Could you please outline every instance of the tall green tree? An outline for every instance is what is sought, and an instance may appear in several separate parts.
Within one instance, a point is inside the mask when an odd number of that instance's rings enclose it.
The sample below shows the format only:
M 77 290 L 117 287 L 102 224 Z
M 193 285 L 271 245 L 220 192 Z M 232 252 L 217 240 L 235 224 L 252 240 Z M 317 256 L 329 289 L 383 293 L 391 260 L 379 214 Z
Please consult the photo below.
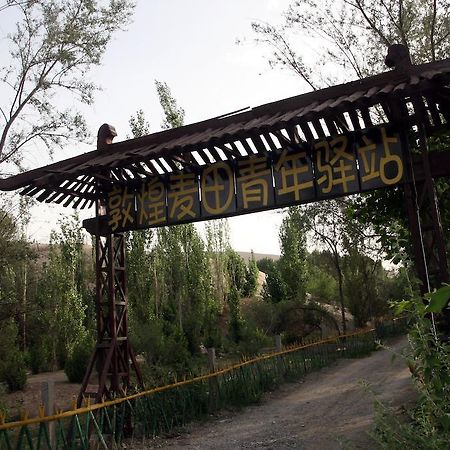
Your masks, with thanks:
M 251 251 L 251 257 L 247 264 L 246 271 L 246 279 L 243 294 L 245 297 L 249 297 L 255 294 L 256 290 L 257 292 L 258 282 L 259 270 L 255 259 L 253 251 Z
M 14 30 L 3 39 L 9 46 L 10 60 L 0 68 L 0 82 L 5 101 L 0 106 L 0 114 L 3 125 L 0 135 L 0 163 L 4 168 L 4 163 L 21 164 L 23 154 L 32 142 L 41 141 L 50 151 L 56 146 L 62 146 L 69 137 L 84 141 L 87 135 L 87 127 L 81 114 L 74 109 L 72 104 L 65 109 L 55 100 L 57 95 L 67 91 L 72 98 L 86 104 L 93 103 L 93 95 L 97 87 L 88 77 L 89 71 L 100 63 L 104 53 L 115 32 L 128 24 L 133 10 L 133 3 L 128 0 L 110 0 L 107 4 L 94 0 L 36 0 L 23 2 L 13 0 L 7 3 L 11 6 L 0 12 L 3 22 L 18 15 Z M 28 120 L 32 116 L 36 120 Z
M 317 244 L 323 247 L 329 252 L 338 282 L 339 301 L 341 312 L 342 331 L 345 335 L 347 329 L 345 311 L 344 278 L 341 257 L 344 251 L 344 245 L 345 233 L 349 228 L 346 221 L 345 208 L 342 202 L 334 200 L 329 200 L 302 206 L 303 222 L 305 227 L 311 234 L 312 241 Z
M 163 110 L 164 118 L 162 124 L 163 129 L 176 128 L 184 125 L 184 119 L 185 113 L 184 109 L 178 106 L 176 100 L 173 96 L 169 87 L 166 83 L 155 80 L 155 84 L 160 103 Z
M 286 216 L 283 219 L 280 229 L 279 235 L 281 251 L 281 257 L 278 263 L 279 271 L 286 286 L 288 299 L 294 301 L 305 302 L 307 276 L 306 261 L 307 256 L 306 245 L 306 238 L 304 217 L 299 207 L 292 207 L 288 209 Z
M 74 343 L 86 336 L 87 332 L 86 325 L 85 305 L 83 301 L 81 283 L 88 281 L 82 278 L 83 238 L 79 224 L 79 218 L 75 215 L 69 218 L 63 218 L 60 222 L 60 231 L 51 233 L 47 262 L 43 266 L 38 284 L 37 299 L 41 312 L 35 318 L 34 328 L 35 332 L 33 352 L 48 359 L 49 366 L 54 369 L 64 367 L 67 356 Z
M 213 293 L 218 311 L 221 311 L 226 302 L 226 300 L 229 290 L 228 280 L 226 275 L 227 271 L 227 251 L 229 247 L 229 231 L 228 222 L 224 219 L 208 221 L 205 225 L 208 257 L 211 269 L 212 285 Z
M 130 324 L 132 329 L 148 325 L 150 319 L 157 313 L 155 289 L 156 279 L 154 256 L 151 249 L 154 238 L 154 232 L 150 229 L 129 232 L 127 238 L 127 258 L 128 280 L 128 294 L 130 314 Z M 133 139 L 149 134 L 150 130 L 150 125 L 146 119 L 144 111 L 140 108 L 129 120 L 129 124 Z
M 211 294 L 210 290 L 211 282 L 208 262 L 203 242 L 193 224 L 182 225 L 160 228 L 157 232 L 157 245 L 155 254 L 158 259 L 157 265 L 160 271 L 157 276 L 163 275 L 164 285 L 160 286 L 161 308 L 164 319 L 177 326 L 175 332 L 182 333 L 185 337 L 191 354 L 197 351 L 211 304 Z M 174 128 L 184 125 L 184 111 L 177 103 L 166 83 L 155 81 L 157 92 L 164 115 L 163 128 Z
M 29 320 L 28 315 L 31 311 L 31 305 L 36 306 L 29 299 L 30 292 L 24 286 L 30 282 L 23 277 L 23 268 L 31 265 L 34 254 L 28 242 L 24 240 L 15 219 L 5 211 L 0 210 L 0 216 L 2 225 L 0 237 L 0 333 L 2 337 L 0 344 L 0 380 L 8 382 L 10 389 L 22 388 L 26 380 L 25 367 L 21 351 L 28 349 L 26 341 L 27 337 L 26 332 L 28 328 L 25 322 Z M 17 374 L 21 374 L 16 380 L 23 380 L 18 385 L 14 383 Z

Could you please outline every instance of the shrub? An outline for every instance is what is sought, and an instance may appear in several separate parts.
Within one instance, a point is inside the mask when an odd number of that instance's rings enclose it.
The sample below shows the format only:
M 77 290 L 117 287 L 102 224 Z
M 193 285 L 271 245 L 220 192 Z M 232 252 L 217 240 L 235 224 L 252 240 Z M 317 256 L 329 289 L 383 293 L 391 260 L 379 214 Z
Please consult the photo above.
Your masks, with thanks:
M 50 363 L 51 357 L 49 354 L 48 348 L 42 342 L 31 347 L 29 352 L 28 365 L 31 370 L 32 374 L 37 374 L 41 372 L 46 371 L 51 369 L 51 365 Z
M 70 382 L 75 383 L 81 383 L 82 381 L 88 365 L 89 359 L 91 355 L 93 344 L 92 340 L 87 337 L 76 342 L 71 351 L 70 351 L 65 364 L 64 370 Z
M 25 361 L 23 355 L 19 351 L 15 351 L 11 356 L 4 367 L 4 372 L 2 377 L 7 384 L 9 391 L 12 392 L 24 389 L 27 379 L 26 366 Z
M 419 395 L 418 403 L 415 408 L 407 412 L 407 417 L 402 417 L 378 402 L 377 406 L 375 438 L 378 442 L 380 448 L 396 450 L 415 448 L 434 450 L 448 448 L 450 437 L 450 350 L 448 343 L 440 341 L 439 337 L 434 334 L 433 325 L 430 319 L 430 313 L 439 314 L 445 309 L 450 298 L 450 286 L 445 285 L 436 291 L 426 295 L 426 304 L 420 299 L 405 300 L 397 304 L 397 312 L 403 314 L 408 313 L 412 325 L 409 333 L 410 353 L 408 364 Z

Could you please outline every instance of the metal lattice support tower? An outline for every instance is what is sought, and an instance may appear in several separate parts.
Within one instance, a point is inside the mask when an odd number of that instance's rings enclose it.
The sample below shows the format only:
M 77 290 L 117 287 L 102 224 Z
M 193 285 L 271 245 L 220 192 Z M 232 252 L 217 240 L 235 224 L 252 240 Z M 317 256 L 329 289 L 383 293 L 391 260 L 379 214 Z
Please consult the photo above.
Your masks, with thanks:
M 125 235 L 120 233 L 103 236 L 96 235 L 96 308 L 97 330 L 97 343 L 86 373 L 78 399 L 78 404 L 81 404 L 83 397 L 92 396 L 99 402 L 103 397 L 110 398 L 119 395 L 125 395 L 130 386 L 130 373 L 133 368 L 139 385 L 143 386 L 142 377 L 128 338 L 128 304 L 125 253 Z M 97 385 L 91 384 L 91 379 L 94 375 L 96 367 L 98 373 Z

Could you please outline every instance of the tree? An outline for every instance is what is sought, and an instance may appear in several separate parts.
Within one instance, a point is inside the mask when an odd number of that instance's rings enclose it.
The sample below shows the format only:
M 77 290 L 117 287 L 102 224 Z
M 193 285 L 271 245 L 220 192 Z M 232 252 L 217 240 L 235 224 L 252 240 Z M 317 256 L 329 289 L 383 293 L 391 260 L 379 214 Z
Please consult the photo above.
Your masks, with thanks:
M 161 126 L 165 129 L 180 127 L 184 124 L 184 119 L 185 113 L 183 108 L 177 106 L 177 103 L 174 97 L 172 96 L 171 91 L 167 83 L 155 80 L 155 83 L 160 103 L 163 110 L 164 115 L 164 119 Z
M 129 232 L 127 238 L 128 284 L 128 293 L 131 324 L 131 328 L 136 328 L 147 325 L 152 315 L 156 314 L 156 298 L 153 306 L 151 302 L 153 298 L 156 285 L 155 265 L 151 253 L 151 246 L 154 236 L 152 229 L 150 229 Z M 141 109 L 137 111 L 135 116 L 131 116 L 129 120 L 130 127 L 133 139 L 150 133 L 150 125 L 146 119 L 144 111 Z
M 265 283 L 263 287 L 263 299 L 272 303 L 279 303 L 286 300 L 288 296 L 287 293 L 288 288 L 280 272 L 279 265 L 278 263 L 274 262 L 272 268 L 267 268 L 270 269 L 266 273 L 266 278 Z
M 60 232 L 52 232 L 50 239 L 48 258 L 42 269 L 38 283 L 37 302 L 40 308 L 40 313 L 35 316 L 33 325 L 35 333 L 31 352 L 46 358 L 49 365 L 45 368 L 63 368 L 67 357 L 74 343 L 86 336 L 87 331 L 85 326 L 86 316 L 79 278 L 82 256 L 83 239 L 79 225 L 78 216 L 60 220 Z M 45 366 L 45 360 L 40 362 Z
M 337 277 L 338 283 L 339 301 L 341 310 L 342 328 L 342 333 L 346 333 L 345 303 L 344 296 L 344 282 L 341 258 L 344 248 L 343 242 L 345 230 L 345 213 L 342 202 L 331 200 L 306 205 L 302 207 L 305 228 L 311 232 L 314 240 L 324 246 L 330 253 Z
M 384 59 L 389 45 L 400 42 L 409 48 L 413 63 L 418 64 L 450 57 L 450 3 L 431 0 L 381 0 L 377 2 L 369 0 L 310 0 L 304 1 L 294 0 L 283 16 L 281 25 L 254 22 L 252 26 L 256 41 L 270 49 L 269 64 L 273 67 L 281 67 L 300 77 L 309 89 L 316 89 L 357 78 L 361 78 L 386 70 Z M 409 246 L 409 238 L 404 211 L 404 203 L 402 189 L 372 191 L 355 198 L 353 208 L 360 223 L 371 223 L 380 237 L 384 249 L 390 258 L 396 258 L 399 253 Z M 445 232 L 450 233 L 450 205 L 448 201 L 448 183 L 439 179 L 436 184 Z M 430 140 L 430 149 L 447 148 L 449 140 L 448 133 L 444 131 Z
M 19 350 L 26 350 L 26 333 L 27 328 L 25 322 L 29 310 L 28 291 L 22 286 L 30 281 L 23 278 L 23 267 L 31 264 L 33 253 L 29 245 L 24 239 L 13 217 L 0 209 L 0 216 L 2 225 L 0 239 L 0 330 L 2 337 L 0 344 L 0 381 L 6 381 L 11 390 L 22 389 L 26 380 L 25 366 L 22 355 Z
M 354 318 L 355 326 L 360 327 L 366 325 L 367 321 L 383 314 L 387 311 L 388 299 L 380 295 L 380 287 L 384 279 L 385 274 L 381 263 L 382 257 L 380 250 L 380 246 L 374 242 L 374 236 L 370 236 L 368 232 L 369 227 L 364 231 L 356 220 L 352 220 L 351 215 L 344 216 L 342 241 L 346 254 L 342 261 L 342 265 L 345 283 L 344 284 L 347 305 Z
M 316 250 L 308 255 L 308 276 L 307 291 L 313 300 L 330 304 L 336 301 L 338 297 L 338 292 L 337 281 L 335 277 L 335 272 L 331 256 L 327 251 L 320 252 Z
M 209 310 L 211 306 L 211 281 L 207 256 L 203 242 L 193 224 L 182 225 L 159 228 L 157 232 L 157 242 L 155 250 L 156 261 L 155 262 L 159 269 L 157 276 L 163 280 L 159 288 L 162 315 L 170 332 L 174 336 L 180 334 L 182 338 L 180 342 L 186 342 L 188 348 L 191 353 L 198 351 L 201 333 L 204 331 L 206 319 L 209 315 Z M 164 114 L 163 128 L 173 128 L 183 125 L 184 117 L 184 110 L 176 105 L 177 103 L 166 83 L 155 81 L 157 91 Z
M 304 1 L 294 0 L 285 13 L 283 23 L 279 26 L 263 23 L 254 22 L 252 26 L 258 42 L 268 46 L 273 51 L 268 62 L 273 66 L 280 66 L 293 72 L 300 77 L 313 89 L 341 82 L 355 76 L 361 78 L 380 71 L 384 68 L 385 49 L 391 44 L 400 43 L 408 46 L 414 63 L 421 63 L 446 58 L 450 51 L 450 3 L 431 0 L 382 0 L 378 2 L 367 0 L 312 0 Z M 314 56 L 310 57 L 307 53 L 299 53 L 291 40 L 297 36 L 302 40 L 302 52 L 309 47 L 314 50 Z
M 213 293 L 216 305 L 218 311 L 221 311 L 226 302 L 226 298 L 229 291 L 228 281 L 226 276 L 227 264 L 226 252 L 229 247 L 229 231 L 228 222 L 224 219 L 208 221 L 205 225 L 208 257 L 210 263 L 211 271 Z
M 87 78 L 89 70 L 100 63 L 103 54 L 114 33 L 128 23 L 134 7 L 130 0 L 111 0 L 107 6 L 96 0 L 44 0 L 22 1 L 12 0 L 7 3 L 20 15 L 14 31 L 6 37 L 9 42 L 10 64 L 1 67 L 1 87 L 7 94 L 7 102 L 0 106 L 0 112 L 3 122 L 3 129 L 0 136 L 0 163 L 10 163 L 20 165 L 23 153 L 28 145 L 33 141 L 40 141 L 51 151 L 56 146 L 61 146 L 69 137 L 84 140 L 87 135 L 86 125 L 81 114 L 71 108 L 61 109 L 54 97 L 65 91 L 82 103 L 91 104 L 97 86 Z M 2 11 L 4 17 L 8 12 Z
M 150 133 L 150 123 L 146 120 L 144 111 L 142 109 L 138 109 L 135 116 L 131 116 L 129 120 L 129 124 L 133 138 L 141 137 Z
M 248 297 L 254 295 L 257 289 L 258 285 L 258 280 L 259 270 L 257 265 L 255 259 L 253 251 L 251 253 L 251 258 L 248 262 L 246 269 L 246 279 L 243 291 L 243 296 Z
M 280 229 L 279 235 L 281 250 L 281 257 L 278 263 L 279 270 L 287 289 L 287 295 L 290 300 L 301 302 L 305 302 L 307 276 L 306 269 L 306 236 L 303 216 L 299 207 L 291 207 L 283 219 Z
M 244 294 L 246 285 L 247 268 L 245 262 L 241 256 L 235 251 L 229 247 L 226 252 L 227 266 L 227 276 L 229 281 L 230 291 L 233 287 L 241 298 Z

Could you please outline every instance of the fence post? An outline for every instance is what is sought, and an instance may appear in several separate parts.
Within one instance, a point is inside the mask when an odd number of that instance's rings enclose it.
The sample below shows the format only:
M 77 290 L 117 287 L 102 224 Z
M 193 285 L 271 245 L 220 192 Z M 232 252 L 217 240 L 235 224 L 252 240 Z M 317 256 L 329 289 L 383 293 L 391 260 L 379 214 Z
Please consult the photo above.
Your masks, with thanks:
M 215 372 L 217 369 L 216 357 L 215 348 L 213 347 L 209 348 L 207 348 L 208 359 L 209 371 L 211 372 Z
M 217 377 L 211 377 L 208 379 L 209 389 L 209 407 L 211 411 L 216 410 L 218 406 L 219 394 L 219 390 L 218 381 Z M 207 348 L 208 358 L 208 364 L 210 373 L 213 373 L 217 371 L 217 366 L 215 348 L 211 347 Z
M 275 340 L 275 346 L 276 352 L 278 352 L 282 351 L 282 347 L 281 336 L 282 335 L 278 334 L 274 336 Z
M 54 414 L 54 406 L 55 402 L 54 389 L 54 381 L 46 381 L 41 383 L 41 400 L 44 407 L 45 416 L 49 416 Z M 56 449 L 56 430 L 54 421 L 49 421 L 47 424 L 47 428 L 50 441 L 50 445 L 51 449 Z

